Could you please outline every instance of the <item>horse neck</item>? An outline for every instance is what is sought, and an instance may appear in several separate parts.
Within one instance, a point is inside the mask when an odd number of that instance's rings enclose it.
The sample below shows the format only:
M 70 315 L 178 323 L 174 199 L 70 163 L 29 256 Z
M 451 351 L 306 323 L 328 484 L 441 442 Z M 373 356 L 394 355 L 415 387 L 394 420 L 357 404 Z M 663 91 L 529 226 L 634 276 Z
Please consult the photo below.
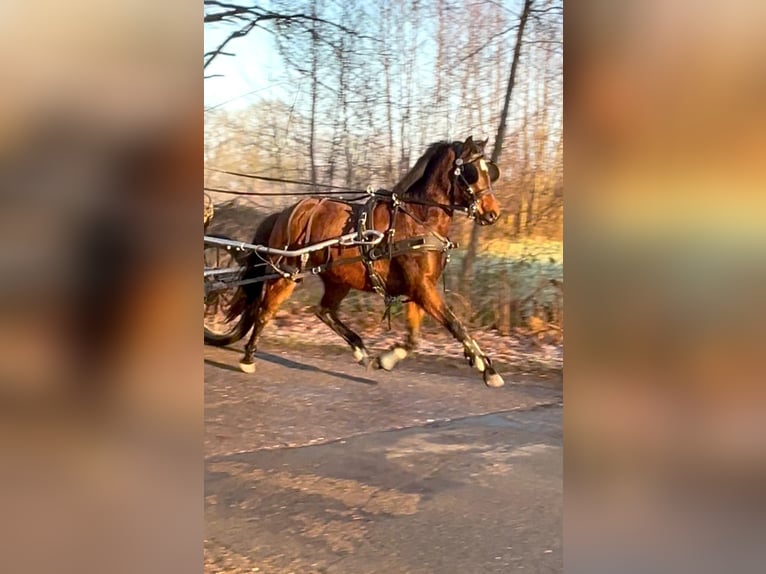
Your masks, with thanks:
M 450 178 L 452 162 L 449 154 L 444 154 L 427 178 L 411 191 L 410 195 L 414 198 L 435 204 L 446 206 L 451 204 L 450 193 L 451 182 Z M 416 204 L 408 204 L 407 209 L 415 214 L 435 231 L 443 235 L 448 233 L 453 217 L 439 207 Z

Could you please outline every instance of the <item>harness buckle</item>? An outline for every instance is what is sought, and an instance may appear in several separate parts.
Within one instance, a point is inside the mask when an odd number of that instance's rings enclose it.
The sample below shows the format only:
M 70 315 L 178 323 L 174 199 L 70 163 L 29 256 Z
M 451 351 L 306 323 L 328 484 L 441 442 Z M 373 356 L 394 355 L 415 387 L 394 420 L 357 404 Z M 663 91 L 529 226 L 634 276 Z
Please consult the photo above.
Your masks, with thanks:
M 363 210 L 359 217 L 358 236 L 358 241 L 364 241 L 365 237 L 366 230 L 367 212 Z

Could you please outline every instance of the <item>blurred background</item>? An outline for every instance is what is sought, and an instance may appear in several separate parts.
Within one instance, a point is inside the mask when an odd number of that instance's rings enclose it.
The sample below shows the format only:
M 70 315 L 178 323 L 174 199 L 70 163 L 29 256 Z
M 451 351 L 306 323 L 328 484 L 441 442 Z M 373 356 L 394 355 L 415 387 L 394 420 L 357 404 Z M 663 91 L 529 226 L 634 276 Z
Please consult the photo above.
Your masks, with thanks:
M 299 200 L 289 193 L 305 193 L 311 187 L 233 176 L 220 170 L 363 190 L 368 187 L 391 189 L 433 141 L 489 138 L 486 154 L 495 158 L 503 174 L 494 188 L 504 214 L 498 225 L 480 229 L 458 215 L 450 238 L 461 243 L 445 275 L 448 301 L 470 325 L 536 346 L 545 345 L 560 356 L 563 333 L 563 3 L 551 0 L 486 2 L 358 0 L 325 2 L 205 3 L 205 186 L 215 205 L 215 217 L 209 231 L 249 242 L 261 216 Z M 380 323 L 384 302 L 373 294 L 352 293 L 343 305 L 352 320 L 370 327 Z M 322 284 L 312 278 L 284 305 L 283 317 L 318 302 Z M 283 197 L 232 196 L 215 190 L 278 194 Z M 393 321 L 403 323 L 403 310 L 396 310 Z M 425 328 L 441 330 L 429 317 Z
M 758 533 L 765 516 L 762 484 L 766 478 L 763 330 L 766 229 L 763 224 L 766 157 L 766 45 L 762 40 L 763 2 L 670 2 L 568 3 L 566 15 L 566 108 L 568 336 L 565 384 L 565 568 L 567 572 L 759 572 L 765 554 Z
M 0 270 L 0 525 L 4 570 L 51 572 L 188 572 L 201 565 L 201 495 L 202 361 L 188 361 L 202 351 L 197 318 L 189 313 L 199 299 L 199 227 L 203 100 L 199 57 L 203 47 L 199 9 L 189 2 L 98 2 L 87 0 L 30 3 L 10 0 L 0 7 L 0 48 L 3 76 L 0 92 Z

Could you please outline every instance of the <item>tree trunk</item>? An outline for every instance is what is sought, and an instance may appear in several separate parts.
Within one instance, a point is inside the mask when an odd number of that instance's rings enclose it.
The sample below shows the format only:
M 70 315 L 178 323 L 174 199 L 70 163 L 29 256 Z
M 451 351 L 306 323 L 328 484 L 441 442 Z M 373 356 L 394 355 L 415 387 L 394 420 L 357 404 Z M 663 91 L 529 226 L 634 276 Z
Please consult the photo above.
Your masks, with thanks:
M 515 194 L 513 228 L 513 237 L 516 238 L 520 237 L 522 230 L 523 209 L 525 200 L 527 196 L 527 188 L 531 171 L 531 158 L 529 138 L 529 103 L 530 95 L 528 89 L 524 103 L 524 120 L 521 130 L 522 162 L 520 184 Z
M 395 181 L 393 166 L 393 156 L 394 152 L 393 133 L 392 107 L 391 96 L 391 78 L 389 58 L 387 54 L 384 58 L 384 70 L 385 88 L 387 128 L 388 132 L 387 169 L 386 179 L 391 182 Z
M 400 111 L 399 140 L 400 151 L 399 156 L 399 166 L 395 177 L 397 182 L 409 169 L 409 137 L 412 108 L 412 83 L 414 63 L 416 57 L 415 40 L 407 33 L 408 27 L 400 25 L 397 32 L 398 44 L 409 55 L 402 63 L 400 59 L 399 70 L 399 106 Z M 414 11 L 414 4 L 411 8 L 405 0 L 400 0 L 399 7 L 399 14 L 402 19 L 411 19 L 416 20 L 417 16 Z M 413 11 L 409 13 L 405 11 L 409 8 Z
M 391 70 L 389 36 L 391 13 L 391 6 L 387 0 L 383 0 L 382 8 L 381 27 L 382 54 L 383 56 L 382 61 L 384 73 L 385 110 L 386 116 L 388 142 L 387 159 L 387 171 L 385 179 L 392 184 L 395 183 L 393 164 L 394 147 L 393 134 L 392 101 Z
M 348 109 L 349 107 L 347 94 L 348 90 L 346 85 L 347 79 L 346 75 L 348 63 L 348 55 L 345 48 L 345 39 L 341 39 L 341 54 L 339 84 L 339 102 L 341 106 L 341 116 L 342 120 L 340 137 L 343 138 L 344 155 L 346 160 L 345 186 L 350 186 L 352 181 L 353 164 L 349 144 L 349 128 Z
M 535 227 L 540 221 L 540 211 L 542 207 L 545 194 L 550 191 L 550 187 L 546 184 L 548 164 L 547 158 L 549 150 L 548 143 L 550 139 L 549 126 L 549 83 L 545 81 L 538 106 L 538 120 L 535 132 L 536 144 L 535 171 L 535 178 L 528 209 L 526 232 L 527 236 L 531 236 Z M 550 49 L 545 47 L 541 51 L 543 60 L 543 69 L 547 71 L 550 64 Z
M 318 90 L 318 38 L 316 30 L 316 20 L 312 21 L 311 36 L 311 48 L 312 52 L 311 59 L 311 82 L 312 80 L 311 97 L 310 129 L 309 140 L 309 151 L 311 174 L 311 180 L 312 186 L 316 186 L 317 182 L 317 170 L 315 153 L 316 114 Z M 312 17 L 316 19 L 316 4 L 312 3 Z
M 519 23 L 512 62 L 503 107 L 491 157 L 491 162 L 498 163 L 506 131 L 507 117 L 519 62 L 524 31 L 534 0 L 525 0 Z M 472 274 L 478 248 L 479 226 L 473 225 L 471 231 L 471 238 L 463 262 L 461 270 L 461 284 L 465 285 Z
M 444 13 L 445 9 L 443 0 L 437 0 L 437 52 L 436 63 L 435 86 L 433 96 L 433 109 L 437 117 L 444 115 L 449 116 L 448 112 L 444 110 L 442 106 L 445 99 L 443 92 L 442 79 L 447 72 L 444 63 L 446 59 L 445 54 L 446 50 L 445 17 Z M 424 134 L 423 141 L 427 141 L 430 133 Z

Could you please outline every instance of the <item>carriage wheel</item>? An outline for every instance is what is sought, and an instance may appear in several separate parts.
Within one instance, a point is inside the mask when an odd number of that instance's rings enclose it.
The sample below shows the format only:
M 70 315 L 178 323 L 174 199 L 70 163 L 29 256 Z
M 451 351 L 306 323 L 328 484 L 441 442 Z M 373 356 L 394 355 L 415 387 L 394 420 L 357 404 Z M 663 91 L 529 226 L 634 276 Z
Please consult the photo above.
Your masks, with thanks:
M 242 313 L 227 322 L 227 316 L 238 290 L 235 286 L 214 289 L 206 295 L 204 303 L 204 343 L 215 346 L 222 346 L 231 344 L 243 338 L 252 325 L 246 313 Z M 217 269 L 232 268 L 242 269 L 244 264 L 242 254 L 235 249 L 211 245 L 205 245 L 204 250 L 204 267 Z M 213 237 L 228 239 L 228 237 L 217 235 Z

